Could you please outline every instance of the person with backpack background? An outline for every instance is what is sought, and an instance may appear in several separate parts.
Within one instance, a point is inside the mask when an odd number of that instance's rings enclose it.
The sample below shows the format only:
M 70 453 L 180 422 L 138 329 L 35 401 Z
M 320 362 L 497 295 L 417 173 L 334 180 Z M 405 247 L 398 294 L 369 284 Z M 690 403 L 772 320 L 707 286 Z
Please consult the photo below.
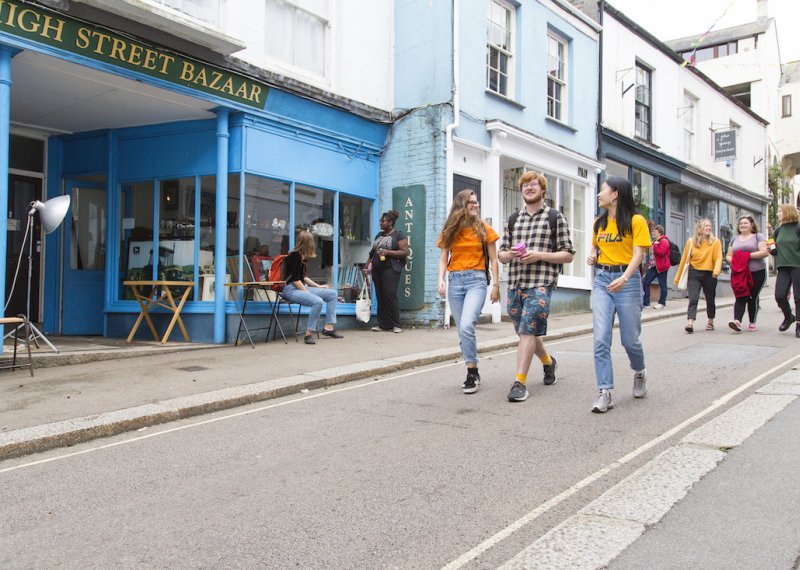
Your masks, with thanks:
M 650 259 L 648 269 L 644 277 L 643 284 L 644 291 L 643 302 L 643 307 L 650 307 L 650 284 L 656 279 L 658 279 L 660 293 L 658 303 L 652 307 L 655 309 L 663 309 L 666 303 L 668 290 L 667 281 L 667 274 L 670 266 L 680 261 L 680 251 L 670 241 L 664 234 L 664 227 L 661 225 L 655 225 L 651 233 L 653 257 Z M 673 249 L 677 251 L 677 259 L 673 263 Z
M 314 334 L 317 330 L 317 321 L 321 313 L 323 305 L 326 307 L 325 324 L 321 334 L 333 338 L 344 338 L 335 330 L 337 303 L 337 292 L 326 285 L 319 285 L 307 276 L 307 259 L 316 257 L 315 237 L 309 231 L 303 230 L 297 234 L 295 247 L 280 263 L 285 265 L 286 283 L 283 289 L 283 295 L 289 302 L 310 307 L 304 339 L 305 344 L 315 345 Z M 274 265 L 277 259 L 273 261 Z
M 508 401 L 525 401 L 529 395 L 526 385 L 527 376 L 534 354 L 542 362 L 544 373 L 543 382 L 546 386 L 556 383 L 557 360 L 546 350 L 542 339 L 546 334 L 552 294 L 557 284 L 560 264 L 569 263 L 573 260 L 574 250 L 567 221 L 559 211 L 548 206 L 545 202 L 547 179 L 542 173 L 528 171 L 521 176 L 518 183 L 525 206 L 509 218 L 507 230 L 504 234 L 498 257 L 502 263 L 510 263 L 507 310 L 519 339 L 517 354 L 516 378 L 508 395 Z

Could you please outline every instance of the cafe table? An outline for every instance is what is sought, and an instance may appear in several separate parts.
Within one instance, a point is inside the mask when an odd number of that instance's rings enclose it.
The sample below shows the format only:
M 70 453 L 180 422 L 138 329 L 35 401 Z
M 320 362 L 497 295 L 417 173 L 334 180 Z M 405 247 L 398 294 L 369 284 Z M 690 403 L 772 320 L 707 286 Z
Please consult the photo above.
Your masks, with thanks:
M 128 344 L 132 341 L 142 321 L 146 322 L 155 340 L 160 341 L 162 345 L 166 343 L 175 325 L 179 326 L 185 340 L 189 342 L 190 338 L 180 316 L 181 311 L 195 283 L 190 281 L 145 280 L 138 281 L 123 281 L 123 285 L 131 288 L 140 307 L 140 313 L 127 339 Z M 162 339 L 158 334 L 149 314 L 152 308 L 161 307 L 174 314 L 173 315 Z M 184 289 L 177 296 L 178 302 L 170 289 Z M 148 292 L 143 294 L 143 290 Z

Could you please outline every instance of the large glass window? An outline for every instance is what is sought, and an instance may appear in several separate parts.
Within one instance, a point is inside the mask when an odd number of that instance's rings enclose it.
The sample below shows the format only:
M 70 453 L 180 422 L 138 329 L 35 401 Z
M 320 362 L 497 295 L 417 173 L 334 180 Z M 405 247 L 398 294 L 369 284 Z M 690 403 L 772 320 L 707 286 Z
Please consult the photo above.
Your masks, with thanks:
M 118 290 L 120 299 L 135 299 L 131 290 L 122 286 L 123 280 L 154 280 L 153 246 L 154 232 L 154 185 L 152 181 L 123 183 L 120 188 L 120 216 L 119 279 Z
M 649 222 L 655 220 L 655 206 L 654 176 L 643 172 L 639 170 L 633 169 L 633 188 L 634 200 L 638 210 Z
M 326 33 L 328 26 L 328 0 L 266 0 L 266 29 L 270 31 L 265 36 L 267 55 L 285 63 L 320 76 L 326 76 Z
M 340 302 L 355 302 L 363 281 L 363 275 L 362 270 L 366 262 L 371 245 L 372 200 L 344 195 L 340 195 L 339 204 L 339 269 L 337 282 Z M 398 229 L 402 229 L 402 219 L 398 219 L 396 223 Z
M 558 179 L 557 207 L 565 217 L 571 230 L 571 237 L 575 251 L 573 263 L 563 265 L 563 274 L 578 277 L 586 277 L 587 265 L 583 262 L 586 258 L 586 229 L 584 225 L 585 215 L 585 199 L 586 190 L 585 186 L 562 179 Z M 551 192 L 550 187 L 547 192 Z
M 606 168 L 605 172 L 606 178 L 613 176 L 620 177 L 626 180 L 629 180 L 629 165 L 624 164 L 610 159 L 606 159 Z
M 171 281 L 194 281 L 195 265 L 195 176 L 161 181 L 159 187 L 159 232 L 157 266 L 157 278 Z M 194 290 L 188 299 L 195 299 Z
M 247 261 L 243 270 L 245 279 L 265 280 L 268 276 L 269 261 L 276 255 L 289 253 L 289 183 L 247 174 L 245 183 L 244 232 L 243 250 Z
M 333 237 L 334 220 L 333 216 L 334 208 L 334 193 L 319 189 L 300 185 L 296 185 L 295 192 L 295 232 L 302 230 L 309 230 L 316 238 L 317 258 L 307 260 L 308 277 L 320 285 L 333 283 L 332 269 L 334 262 Z
M 548 87 L 547 96 L 547 116 L 560 121 L 565 121 L 565 116 L 564 109 L 566 100 L 567 90 L 566 74 L 567 56 L 567 43 L 561 38 L 551 33 L 548 36 L 548 60 L 547 83 Z
M 639 64 L 636 64 L 635 112 L 635 135 L 648 141 L 651 141 L 652 133 L 651 89 L 652 71 Z
M 490 0 L 489 7 L 487 37 L 487 89 L 507 97 L 511 97 L 512 70 L 513 24 L 514 8 L 502 0 Z

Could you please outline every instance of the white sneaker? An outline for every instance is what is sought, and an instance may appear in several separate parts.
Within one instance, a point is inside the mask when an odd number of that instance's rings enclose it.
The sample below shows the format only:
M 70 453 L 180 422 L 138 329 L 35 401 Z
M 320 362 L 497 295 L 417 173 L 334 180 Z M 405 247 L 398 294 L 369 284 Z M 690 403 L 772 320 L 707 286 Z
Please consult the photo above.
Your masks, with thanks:
M 393 327 L 393 329 L 392 329 L 394 333 L 402 333 L 403 331 L 403 329 L 399 327 Z
M 659 303 L 655 305 L 654 304 L 653 309 L 662 309 L 666 306 L 664 305 Z
M 602 389 L 598 391 L 591 411 L 595 413 L 604 413 L 608 410 L 613 408 L 614 406 L 612 399 L 610 389 Z
M 634 398 L 644 398 L 647 392 L 646 383 L 646 370 L 642 370 L 634 373 L 633 394 Z

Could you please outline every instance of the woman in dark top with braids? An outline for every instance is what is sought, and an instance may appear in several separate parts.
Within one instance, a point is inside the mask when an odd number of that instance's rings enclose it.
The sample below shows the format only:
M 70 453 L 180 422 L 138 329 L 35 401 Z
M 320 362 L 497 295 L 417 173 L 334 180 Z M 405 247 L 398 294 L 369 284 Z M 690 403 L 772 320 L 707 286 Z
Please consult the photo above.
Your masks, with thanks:
M 402 231 L 395 228 L 395 223 L 399 216 L 398 211 L 391 210 L 382 214 L 380 220 L 381 231 L 377 234 L 368 260 L 367 267 L 371 267 L 371 273 L 376 293 L 378 326 L 371 327 L 373 331 L 392 331 L 396 333 L 402 333 L 397 292 L 404 261 L 408 254 L 408 239 Z

